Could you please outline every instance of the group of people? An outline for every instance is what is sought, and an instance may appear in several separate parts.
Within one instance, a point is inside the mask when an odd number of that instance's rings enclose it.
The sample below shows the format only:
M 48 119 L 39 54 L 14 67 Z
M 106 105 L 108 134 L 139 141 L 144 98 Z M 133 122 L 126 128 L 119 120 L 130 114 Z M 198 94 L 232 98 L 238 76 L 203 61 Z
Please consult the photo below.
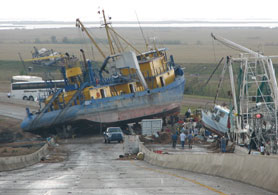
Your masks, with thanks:
M 184 149 L 185 142 L 187 139 L 189 149 L 192 149 L 193 135 L 191 133 L 185 134 L 183 130 L 180 134 L 179 136 L 178 133 L 178 132 L 173 133 L 172 136 L 172 147 L 175 148 L 176 148 L 177 140 L 178 140 L 178 136 L 180 137 L 180 141 L 182 149 Z
M 271 146 L 270 141 L 268 141 L 264 143 L 261 140 L 261 143 L 260 143 L 258 148 L 257 148 L 259 152 L 260 152 L 261 155 L 270 155 L 271 153 Z M 248 154 L 251 154 L 252 149 L 255 149 L 256 147 L 255 148 L 255 143 L 253 139 L 251 139 L 248 145 Z
M 184 149 L 185 142 L 187 142 L 189 149 L 192 149 L 193 137 L 199 134 L 200 126 L 197 119 L 193 118 L 191 118 L 191 110 L 189 107 L 188 109 L 185 113 L 185 118 L 183 119 L 181 119 L 177 116 L 171 116 L 170 121 L 173 129 L 172 130 L 173 134 L 172 135 L 172 147 L 175 148 L 176 148 L 177 143 L 178 139 L 180 139 L 180 143 L 182 148 Z

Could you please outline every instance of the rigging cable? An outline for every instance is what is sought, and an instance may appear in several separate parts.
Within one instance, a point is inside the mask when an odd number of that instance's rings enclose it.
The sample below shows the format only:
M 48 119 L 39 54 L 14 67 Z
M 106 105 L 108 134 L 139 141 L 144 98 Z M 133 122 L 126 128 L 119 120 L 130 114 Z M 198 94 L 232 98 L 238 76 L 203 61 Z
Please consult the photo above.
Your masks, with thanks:
M 139 27 L 143 38 L 145 43 L 146 49 L 147 51 L 148 49 L 148 43 L 146 38 L 145 37 L 143 30 L 141 26 L 141 24 L 138 17 L 136 10 L 135 12 L 136 16 Z
M 213 49 L 215 64 L 217 62 L 216 59 L 216 55 L 215 48 L 214 39 L 212 37 L 212 41 Z
M 112 42 L 113 45 L 115 45 L 119 53 L 123 52 L 122 46 L 119 41 L 118 37 L 112 32 L 114 31 L 110 31 L 111 26 L 109 29 L 111 37 L 113 41 Z M 122 48 L 122 52 L 121 50 Z
M 223 56 L 220 61 L 219 60 L 218 64 L 211 74 L 209 78 L 205 84 L 202 86 L 205 87 L 207 85 L 214 74 L 221 64 L 224 58 Z
M 77 29 L 79 33 L 80 43 L 80 47 L 83 51 L 87 52 L 85 51 L 89 51 L 88 47 L 89 49 L 88 44 L 89 44 L 85 37 L 84 33 L 82 32 L 81 28 L 79 28 Z

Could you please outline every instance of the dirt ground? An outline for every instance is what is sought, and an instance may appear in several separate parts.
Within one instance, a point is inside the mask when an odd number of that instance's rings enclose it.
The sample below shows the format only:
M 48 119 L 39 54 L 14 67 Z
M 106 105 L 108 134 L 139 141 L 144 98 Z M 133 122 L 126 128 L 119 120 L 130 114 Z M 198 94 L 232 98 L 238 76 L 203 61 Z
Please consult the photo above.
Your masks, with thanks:
M 14 134 L 17 134 L 19 140 L 34 139 L 38 138 L 38 136 L 28 132 L 24 132 L 20 129 L 20 125 L 22 121 L 17 119 L 4 116 L 1 115 L 0 118 L 0 133 L 7 132 L 14 132 Z
M 21 122 L 21 120 L 16 119 L 8 117 L 2 116 L 0 116 L 0 132 L 4 131 L 5 130 L 16 130 L 19 126 Z
M 42 163 L 54 163 L 61 162 L 68 158 L 69 152 L 68 154 L 68 150 L 64 149 L 62 144 L 62 146 L 58 144 L 57 146 L 49 146 L 48 149 L 50 153 L 46 157 L 41 160 Z
M 23 155 L 30 154 L 40 149 L 42 147 L 40 146 L 23 147 L 13 148 L 15 147 L 10 147 L 0 146 L 0 157 L 18 156 Z
M 16 119 L 3 116 L 0 116 L 0 157 L 13 156 L 23 155 L 35 152 L 37 150 L 45 143 L 39 136 L 27 132 L 23 132 L 20 128 L 21 119 L 20 121 Z
M 0 86 L 0 92 L 7 93 L 10 91 L 10 81 L 1 81 Z

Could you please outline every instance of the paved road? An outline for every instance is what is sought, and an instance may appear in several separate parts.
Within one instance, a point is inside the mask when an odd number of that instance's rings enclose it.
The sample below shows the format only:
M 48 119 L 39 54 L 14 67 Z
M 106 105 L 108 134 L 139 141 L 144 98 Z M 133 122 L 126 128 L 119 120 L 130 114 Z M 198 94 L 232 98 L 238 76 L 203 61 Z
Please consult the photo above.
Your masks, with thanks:
M 182 101 L 182 105 L 189 106 L 193 106 L 191 105 L 202 107 L 213 107 L 214 105 L 214 99 L 207 99 L 203 98 L 205 99 L 190 97 L 184 97 Z M 220 105 L 224 104 L 224 103 L 229 105 L 229 101 L 217 100 L 217 102 L 216 103 Z
M 26 115 L 26 111 L 24 106 L 21 106 L 13 104 L 0 102 L 0 115 L 6 116 L 9 117 L 18 119 L 23 120 Z
M 104 144 L 101 137 L 94 137 L 76 140 L 62 146 L 71 151 L 68 160 L 61 163 L 40 163 L 24 169 L 0 173 L 0 195 L 23 194 L 41 195 L 86 194 L 117 194 L 121 195 L 126 194 L 188 194 L 192 195 L 197 194 L 203 194 L 207 195 L 218 194 L 239 194 L 250 195 L 273 194 L 252 186 L 221 178 L 192 173 L 190 172 L 163 168 L 150 165 L 143 161 L 115 160 L 122 152 L 122 144 L 115 143 L 109 144 Z
M 32 106 L 26 105 L 15 104 L 7 102 L 1 102 L 0 100 L 0 115 L 9 117 L 17 119 L 22 120 L 26 117 L 26 108 L 27 106 L 30 110 L 30 112 L 36 111 L 39 109 L 37 108 Z

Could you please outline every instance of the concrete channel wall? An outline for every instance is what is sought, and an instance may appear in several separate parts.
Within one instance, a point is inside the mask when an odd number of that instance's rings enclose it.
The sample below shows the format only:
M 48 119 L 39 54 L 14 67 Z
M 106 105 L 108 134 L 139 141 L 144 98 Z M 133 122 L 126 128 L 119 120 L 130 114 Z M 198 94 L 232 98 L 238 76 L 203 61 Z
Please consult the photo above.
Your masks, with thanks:
M 142 144 L 144 143 L 139 143 L 139 150 L 144 153 L 144 160 L 151 164 L 168 168 L 180 169 L 205 174 L 227 178 L 246 183 L 274 192 L 278 193 L 278 158 L 274 156 L 245 155 L 231 154 L 180 154 L 176 155 L 162 154 L 158 154 L 151 151 Z
M 47 155 L 48 153 L 48 145 L 47 143 L 37 151 L 31 154 L 19 156 L 5 157 L 0 157 L 0 172 L 3 171 L 7 171 L 24 168 L 25 167 L 30 166 L 39 162 L 40 162 L 41 158 Z

